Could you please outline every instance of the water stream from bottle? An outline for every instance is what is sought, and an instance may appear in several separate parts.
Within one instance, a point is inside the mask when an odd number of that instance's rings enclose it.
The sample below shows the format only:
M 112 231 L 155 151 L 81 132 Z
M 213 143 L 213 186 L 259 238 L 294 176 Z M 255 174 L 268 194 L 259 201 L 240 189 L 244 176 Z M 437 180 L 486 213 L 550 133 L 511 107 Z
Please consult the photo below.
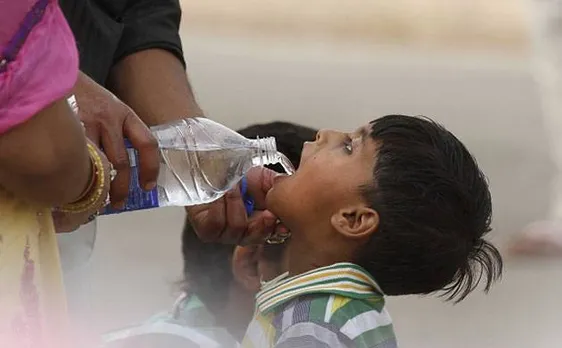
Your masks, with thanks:
M 277 156 L 278 155 L 280 159 L 280 163 L 283 168 L 288 175 L 293 175 L 295 172 L 296 171 L 292 163 L 288 158 L 287 156 L 280 152 L 277 152 Z

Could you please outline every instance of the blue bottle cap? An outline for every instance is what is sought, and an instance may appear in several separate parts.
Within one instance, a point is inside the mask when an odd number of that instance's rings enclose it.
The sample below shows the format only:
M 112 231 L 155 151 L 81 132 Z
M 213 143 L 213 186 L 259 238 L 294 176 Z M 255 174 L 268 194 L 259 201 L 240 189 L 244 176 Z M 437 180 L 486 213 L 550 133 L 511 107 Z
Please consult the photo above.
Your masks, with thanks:
M 247 191 L 248 187 L 247 178 L 244 176 L 241 181 L 241 189 L 242 199 L 243 199 L 247 214 L 248 214 L 249 217 L 254 211 L 254 199 L 249 195 Z

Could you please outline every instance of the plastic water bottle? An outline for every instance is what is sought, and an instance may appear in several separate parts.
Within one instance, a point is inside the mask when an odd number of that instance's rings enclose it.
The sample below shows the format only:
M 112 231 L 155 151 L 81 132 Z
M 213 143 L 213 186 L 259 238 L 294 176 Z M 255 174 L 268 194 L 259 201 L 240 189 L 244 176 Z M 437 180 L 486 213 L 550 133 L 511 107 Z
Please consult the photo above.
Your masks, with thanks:
M 109 214 L 168 206 L 188 206 L 209 203 L 218 199 L 237 184 L 252 167 L 280 163 L 290 175 L 295 171 L 291 163 L 283 154 L 277 151 L 275 138 L 271 137 L 260 139 L 248 139 L 236 132 L 218 123 L 206 118 L 190 118 L 173 123 L 150 128 L 158 142 L 160 150 L 160 171 L 156 188 L 150 191 L 143 190 L 139 185 L 138 154 L 129 143 L 127 147 L 131 168 L 131 176 L 128 202 L 123 210 L 116 210 L 110 207 L 106 208 L 104 214 Z M 247 211 L 252 208 L 247 203 Z

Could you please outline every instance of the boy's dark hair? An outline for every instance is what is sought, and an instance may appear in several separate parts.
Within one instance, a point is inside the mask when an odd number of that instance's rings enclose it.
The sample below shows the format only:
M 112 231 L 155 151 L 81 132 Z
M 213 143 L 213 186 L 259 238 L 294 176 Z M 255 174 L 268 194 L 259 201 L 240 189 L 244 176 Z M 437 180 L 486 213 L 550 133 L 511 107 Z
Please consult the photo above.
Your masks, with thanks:
M 189 222 L 186 220 L 182 237 L 182 251 L 184 263 L 184 290 L 196 294 L 211 312 L 215 313 L 220 308 L 224 306 L 230 284 L 233 280 L 231 262 L 234 246 L 215 243 L 204 243 L 199 240 Z M 277 149 L 288 157 L 296 169 L 299 163 L 303 145 L 305 141 L 311 141 L 315 139 L 317 130 L 307 127 L 285 122 L 273 122 L 269 123 L 253 125 L 237 131 L 248 138 L 265 137 L 275 136 L 277 143 Z M 279 164 L 269 168 L 283 173 L 283 169 Z
M 492 208 L 490 192 L 486 178 L 477 165 L 476 161 L 461 142 L 451 133 L 438 124 L 426 118 L 397 115 L 389 115 L 371 122 L 371 136 L 378 144 L 373 184 L 362 188 L 362 193 L 370 206 L 378 212 L 380 219 L 379 227 L 370 240 L 362 249 L 355 261 L 373 275 L 385 293 L 389 295 L 424 294 L 441 291 L 448 300 L 462 301 L 483 279 L 486 292 L 501 277 L 503 264 L 499 251 L 483 238 L 490 230 Z

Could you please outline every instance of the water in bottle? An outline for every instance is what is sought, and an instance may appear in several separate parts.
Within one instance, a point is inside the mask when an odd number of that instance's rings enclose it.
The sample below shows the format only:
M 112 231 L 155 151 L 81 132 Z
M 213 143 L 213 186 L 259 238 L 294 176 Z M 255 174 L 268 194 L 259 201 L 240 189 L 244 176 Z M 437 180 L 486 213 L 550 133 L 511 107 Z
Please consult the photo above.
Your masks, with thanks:
M 158 142 L 160 150 L 160 171 L 156 188 L 151 191 L 144 191 L 139 185 L 137 152 L 128 144 L 129 157 L 131 164 L 131 177 L 129 197 L 125 209 L 118 211 L 108 207 L 105 214 L 169 206 L 187 206 L 209 203 L 218 199 L 235 186 L 252 167 L 280 163 L 290 175 L 295 171 L 291 163 L 283 154 L 277 152 L 275 138 L 249 139 L 220 124 L 205 118 L 192 118 L 169 124 L 155 127 L 151 129 Z

